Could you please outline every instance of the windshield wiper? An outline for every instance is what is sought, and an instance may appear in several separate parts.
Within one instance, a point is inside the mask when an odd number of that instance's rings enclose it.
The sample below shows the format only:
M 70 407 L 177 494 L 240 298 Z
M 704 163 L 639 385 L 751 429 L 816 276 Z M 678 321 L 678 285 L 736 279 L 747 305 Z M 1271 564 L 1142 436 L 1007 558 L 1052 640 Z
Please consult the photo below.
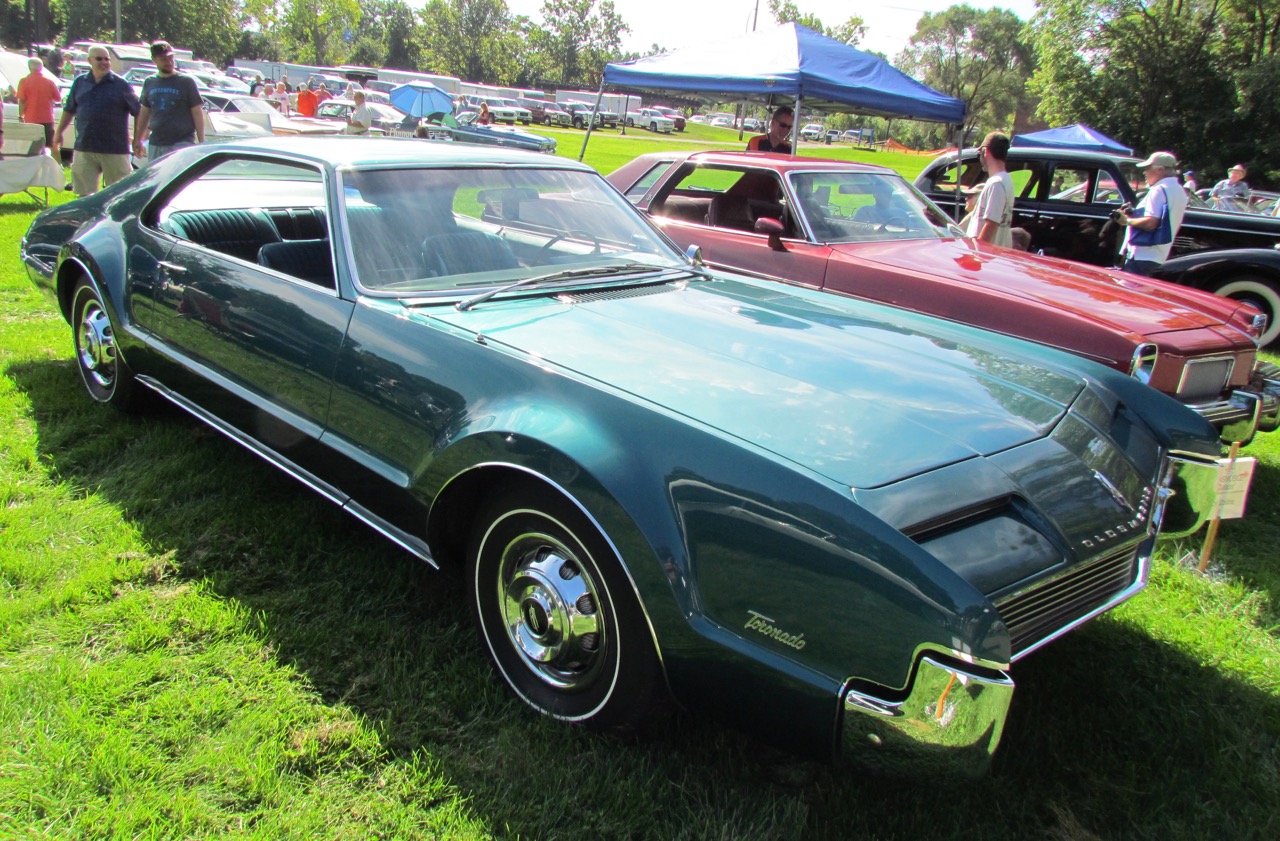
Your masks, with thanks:
M 570 279 L 655 272 L 688 272 L 692 270 L 678 267 L 649 265 L 644 263 L 630 262 L 559 271 L 525 278 L 487 291 L 461 301 L 454 305 L 458 311 L 466 311 L 500 294 L 514 290 L 550 282 L 556 282 Z

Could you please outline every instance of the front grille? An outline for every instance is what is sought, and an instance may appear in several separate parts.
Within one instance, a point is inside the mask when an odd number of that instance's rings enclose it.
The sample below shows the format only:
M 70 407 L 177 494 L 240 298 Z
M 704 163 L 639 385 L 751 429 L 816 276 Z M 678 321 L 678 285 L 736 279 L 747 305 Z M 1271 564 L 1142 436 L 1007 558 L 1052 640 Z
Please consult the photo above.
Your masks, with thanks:
M 1108 556 L 1070 568 L 1057 576 L 1036 583 L 1028 588 L 996 600 L 996 604 L 1010 632 L 1014 660 L 1022 652 L 1036 645 L 1112 600 L 1137 580 L 1139 568 L 1135 547 L 1130 546 Z
M 1182 401 L 1196 401 L 1214 398 L 1222 394 L 1226 388 L 1235 363 L 1234 356 L 1219 356 L 1189 360 L 1185 363 L 1177 394 Z

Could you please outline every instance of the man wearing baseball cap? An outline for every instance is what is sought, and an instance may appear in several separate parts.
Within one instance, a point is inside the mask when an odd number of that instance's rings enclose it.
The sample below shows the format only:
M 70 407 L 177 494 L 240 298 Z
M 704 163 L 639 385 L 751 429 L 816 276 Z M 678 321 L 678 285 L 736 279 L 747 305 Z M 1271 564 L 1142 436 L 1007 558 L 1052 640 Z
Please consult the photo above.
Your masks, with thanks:
M 1143 171 L 1148 190 L 1136 209 L 1123 208 L 1113 216 L 1116 222 L 1127 228 L 1121 252 L 1125 271 L 1149 277 L 1168 257 L 1188 204 L 1188 197 L 1178 178 L 1178 164 L 1174 155 L 1166 151 L 1154 153 L 1136 166 Z
M 135 123 L 133 146 L 134 155 L 142 158 L 144 141 L 148 141 L 146 158 L 150 162 L 177 148 L 203 142 L 205 129 L 203 103 L 194 79 L 176 70 L 173 50 L 169 43 L 161 40 L 153 43 L 150 52 L 159 73 L 145 79 L 140 99 L 141 107 Z

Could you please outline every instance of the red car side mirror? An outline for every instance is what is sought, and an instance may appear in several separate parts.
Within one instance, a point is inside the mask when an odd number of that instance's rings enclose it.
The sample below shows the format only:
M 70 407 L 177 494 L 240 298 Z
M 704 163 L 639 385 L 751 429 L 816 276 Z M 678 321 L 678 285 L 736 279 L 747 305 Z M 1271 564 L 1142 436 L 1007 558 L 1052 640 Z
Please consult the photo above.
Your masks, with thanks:
M 771 249 L 781 251 L 786 250 L 781 240 L 781 236 L 785 230 L 781 220 L 769 217 L 759 217 L 754 224 L 754 232 L 767 234 L 769 238 L 768 243 Z

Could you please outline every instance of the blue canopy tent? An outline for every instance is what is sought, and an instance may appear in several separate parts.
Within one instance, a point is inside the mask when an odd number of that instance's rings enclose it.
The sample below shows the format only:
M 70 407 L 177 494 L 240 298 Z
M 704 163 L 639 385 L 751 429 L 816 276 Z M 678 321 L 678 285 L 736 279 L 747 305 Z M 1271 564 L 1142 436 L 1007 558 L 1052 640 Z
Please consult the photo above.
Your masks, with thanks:
M 1083 124 L 1076 124 L 1027 134 L 1015 135 L 1010 144 L 1015 147 L 1074 149 L 1125 155 L 1131 155 L 1133 150 Z
M 602 85 L 629 91 L 645 91 L 661 95 L 699 94 L 711 98 L 775 103 L 780 99 L 794 105 L 797 115 L 803 105 L 814 110 L 853 111 L 869 115 L 961 124 L 965 113 L 964 103 L 917 82 L 882 59 L 793 23 L 789 23 L 671 53 L 606 65 Z

